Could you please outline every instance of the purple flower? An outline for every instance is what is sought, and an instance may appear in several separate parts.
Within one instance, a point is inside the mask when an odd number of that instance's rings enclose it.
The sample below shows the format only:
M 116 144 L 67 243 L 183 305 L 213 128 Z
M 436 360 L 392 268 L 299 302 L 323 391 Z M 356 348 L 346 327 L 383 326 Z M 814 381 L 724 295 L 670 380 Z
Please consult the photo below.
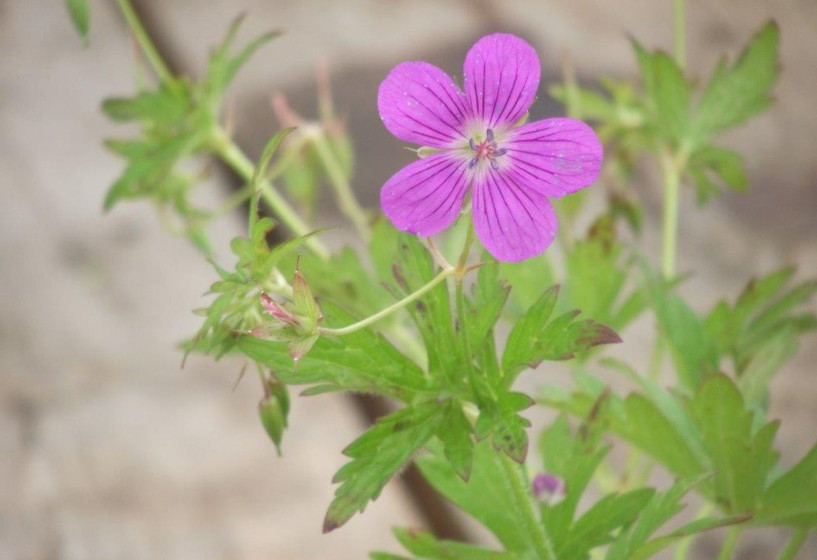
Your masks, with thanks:
M 432 148 L 432 154 L 407 166 L 388 179 L 381 191 L 381 207 L 397 228 L 422 236 L 432 236 L 455 223 L 470 187 L 475 231 L 483 246 L 500 261 L 520 261 L 542 253 L 554 239 L 558 222 L 548 197 L 560 197 L 574 192 L 596 181 L 602 161 L 602 146 L 593 130 L 583 122 L 565 118 L 553 118 L 515 126 L 526 114 L 535 97 L 540 79 L 540 62 L 532 46 L 511 34 L 493 34 L 482 38 L 469 50 L 464 63 L 464 93 L 443 70 L 424 62 L 405 62 L 395 67 L 380 86 L 378 100 L 380 116 L 387 129 L 399 139 Z

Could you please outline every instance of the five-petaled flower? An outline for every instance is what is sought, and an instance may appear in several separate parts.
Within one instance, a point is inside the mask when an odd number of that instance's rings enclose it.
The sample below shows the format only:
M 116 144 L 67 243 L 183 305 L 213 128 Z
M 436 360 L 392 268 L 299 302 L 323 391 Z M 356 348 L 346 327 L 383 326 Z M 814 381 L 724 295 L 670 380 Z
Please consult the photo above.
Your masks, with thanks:
M 494 34 L 482 38 L 469 50 L 464 63 L 464 93 L 444 71 L 426 62 L 405 62 L 395 67 L 380 86 L 378 100 L 380 116 L 387 129 L 399 139 L 431 148 L 433 153 L 401 169 L 384 184 L 381 193 L 381 208 L 397 228 L 423 237 L 434 235 L 455 223 L 470 187 L 475 231 L 483 246 L 500 261 L 519 261 L 538 255 L 551 244 L 558 226 L 549 197 L 560 197 L 574 192 L 596 181 L 604 152 L 597 136 L 586 123 L 568 118 L 553 118 L 516 126 L 525 116 L 535 98 L 540 78 L 540 62 L 531 45 L 511 34 Z

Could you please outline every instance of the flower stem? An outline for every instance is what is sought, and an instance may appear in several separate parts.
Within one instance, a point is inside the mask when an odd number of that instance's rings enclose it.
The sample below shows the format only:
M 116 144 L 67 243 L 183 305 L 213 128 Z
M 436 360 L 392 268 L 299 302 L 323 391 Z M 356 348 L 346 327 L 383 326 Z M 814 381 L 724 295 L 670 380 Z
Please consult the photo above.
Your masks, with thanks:
M 685 6 L 685 0 L 673 0 L 674 40 L 674 44 L 675 58 L 678 65 L 681 70 L 685 70 L 686 62 L 686 47 L 685 24 L 686 15 Z
M 333 328 L 323 327 L 319 328 L 320 333 L 332 335 L 346 335 L 366 327 L 377 322 L 418 299 L 437 285 L 457 272 L 457 268 L 449 268 L 442 271 L 426 284 L 417 290 L 391 305 L 372 315 L 362 320 L 342 328 Z
M 795 532 L 778 557 L 777 560 L 793 560 L 797 554 L 807 538 L 809 533 L 809 530 L 805 528 L 801 528 Z
M 540 560 L 557 560 L 552 544 L 537 514 L 527 479 L 522 470 L 522 466 L 516 463 L 502 452 L 496 452 L 497 459 L 501 466 L 511 498 L 515 506 L 515 512 L 518 516 L 522 525 L 530 536 L 536 552 L 536 557 Z
M 161 82 L 168 84 L 174 82 L 174 76 L 164 61 L 147 33 L 131 3 L 130 0 L 117 0 L 117 3 L 133 35 L 140 47 L 145 57 L 159 78 Z
M 251 181 L 255 170 L 255 165 L 229 137 L 221 127 L 215 129 L 211 137 L 211 146 L 215 154 L 240 176 L 246 181 Z M 304 222 L 297 212 L 289 203 L 274 187 L 268 180 L 262 180 L 259 184 L 261 196 L 279 220 L 296 235 L 301 236 L 305 235 L 311 231 L 310 227 Z M 304 242 L 322 258 L 328 258 L 328 251 L 316 238 L 310 237 Z
M 340 208 L 353 224 L 364 241 L 368 243 L 371 236 L 371 230 L 368 219 L 358 202 L 349 183 L 348 179 L 337 158 L 330 148 L 325 135 L 321 133 L 316 133 L 310 138 L 325 169 L 336 194 Z
M 742 527 L 738 526 L 734 526 L 728 531 L 723 543 L 721 550 L 716 560 L 731 560 L 734 555 L 739 537 L 742 531 Z

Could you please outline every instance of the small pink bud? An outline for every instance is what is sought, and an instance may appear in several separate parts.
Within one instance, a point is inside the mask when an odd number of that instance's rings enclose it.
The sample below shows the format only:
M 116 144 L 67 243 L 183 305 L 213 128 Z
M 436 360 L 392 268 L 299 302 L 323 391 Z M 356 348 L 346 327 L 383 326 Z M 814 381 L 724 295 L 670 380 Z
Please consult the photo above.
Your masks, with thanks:
M 261 293 L 260 297 L 262 305 L 265 311 L 280 321 L 288 325 L 297 325 L 298 323 L 297 317 L 283 308 L 269 296 L 265 293 Z
M 534 478 L 532 482 L 532 489 L 535 496 L 542 501 L 553 504 L 561 500 L 566 494 L 566 488 L 563 480 L 557 476 L 547 473 L 539 473 Z

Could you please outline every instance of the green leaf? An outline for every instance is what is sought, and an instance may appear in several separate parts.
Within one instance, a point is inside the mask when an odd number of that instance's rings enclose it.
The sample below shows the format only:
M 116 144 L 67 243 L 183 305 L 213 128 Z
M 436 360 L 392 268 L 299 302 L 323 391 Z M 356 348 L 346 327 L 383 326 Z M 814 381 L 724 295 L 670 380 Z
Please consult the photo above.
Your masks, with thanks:
M 652 126 L 656 135 L 672 140 L 678 146 L 687 139 L 691 96 L 691 89 L 678 65 L 670 56 L 663 52 L 649 53 L 637 43 L 633 42 L 640 68 L 646 96 L 652 115 Z
M 318 384 L 326 390 L 382 394 L 408 403 L 417 394 L 434 394 L 438 390 L 431 385 L 421 368 L 398 350 L 382 336 L 368 329 L 362 329 L 340 337 L 321 336 L 307 355 L 299 360 L 296 369 L 287 349 L 287 343 L 259 339 L 251 336 L 243 336 L 238 339 L 238 347 L 245 355 L 275 371 L 279 378 L 289 384 Z M 323 306 L 329 326 L 352 323 L 355 319 L 327 301 Z
M 771 447 L 779 422 L 770 422 L 754 433 L 752 413 L 745 408 L 743 398 L 734 383 L 725 375 L 717 374 L 711 376 L 703 383 L 690 404 L 690 410 L 701 434 L 705 448 L 711 459 L 714 476 L 711 484 L 715 501 L 729 513 L 744 513 L 753 511 L 763 494 L 769 473 L 777 460 L 777 455 Z
M 88 0 L 66 0 L 66 5 L 73 24 L 85 44 L 87 44 L 91 21 L 91 12 Z
M 785 473 L 772 483 L 764 494 L 761 506 L 756 521 L 761 524 L 788 525 L 804 527 L 812 527 L 817 526 L 817 444 L 794 467 Z
M 448 499 L 476 519 L 494 534 L 508 552 L 523 553 L 530 548 L 530 537 L 515 515 L 515 504 L 507 487 L 500 455 L 493 450 L 487 442 L 477 443 L 474 450 L 474 459 L 471 476 L 468 482 L 463 481 L 443 457 L 441 452 L 419 458 L 417 464 L 425 478 Z
M 743 366 L 738 382 L 747 404 L 757 415 L 765 415 L 769 405 L 769 386 L 774 375 L 795 353 L 798 347 L 797 336 L 793 327 L 786 325 L 766 339 L 755 348 L 751 356 Z
M 728 187 L 738 192 L 746 192 L 748 188 L 748 178 L 743 157 L 733 150 L 712 146 L 705 146 L 695 151 L 688 163 L 687 170 L 695 181 L 698 191 L 698 203 L 706 202 L 711 196 L 719 192 L 718 184 Z
M 550 95 L 562 103 L 567 104 L 569 100 L 573 101 L 577 113 L 576 118 L 605 122 L 616 120 L 617 115 L 615 106 L 611 101 L 597 92 L 585 88 L 577 87 L 571 92 L 566 85 L 559 84 L 550 87 L 548 91 Z
M 500 271 L 500 276 L 508 282 L 512 288 L 510 294 L 510 303 L 505 311 L 506 318 L 513 322 L 525 313 L 541 296 L 543 286 L 553 286 L 556 282 L 556 277 L 550 262 L 550 254 L 546 252 L 541 255 L 518 263 L 503 262 L 499 263 Z
M 552 539 L 555 548 L 560 548 L 566 539 L 580 501 L 595 471 L 610 449 L 608 445 L 600 445 L 601 426 L 596 425 L 603 422 L 602 415 L 591 413 L 576 436 L 572 433 L 565 417 L 560 415 L 540 436 L 539 443 L 546 472 L 561 478 L 564 482 L 566 493 L 564 499 L 551 506 L 542 505 L 542 518 Z
M 621 329 L 637 317 L 647 304 L 638 289 L 628 295 L 624 293 L 625 282 L 629 274 L 630 265 L 622 262 L 621 256 L 622 248 L 617 239 L 614 221 L 611 215 L 604 215 L 593 224 L 586 238 L 575 242 L 570 248 L 566 258 L 567 271 L 565 287 L 570 306 L 579 309 L 589 317 L 614 329 Z
M 472 297 L 467 303 L 465 328 L 468 332 L 468 340 L 472 348 L 480 348 L 485 342 L 487 337 L 493 333 L 493 329 L 500 317 L 511 288 L 499 279 L 499 268 L 498 263 L 491 263 L 480 268 L 477 276 L 477 280 L 472 289 Z
M 472 435 L 473 430 L 463 412 L 462 405 L 459 401 L 451 399 L 447 408 L 444 420 L 437 435 L 443 443 L 445 457 L 460 477 L 467 481 L 470 477 L 473 459 L 474 441 Z
M 704 141 L 713 135 L 738 125 L 766 109 L 772 101 L 770 94 L 779 74 L 778 50 L 780 36 L 779 29 L 776 23 L 770 21 L 756 34 L 734 64 L 729 68 L 723 59 L 715 69 L 698 107 L 693 126 L 697 138 Z
M 723 518 L 709 517 L 695 520 L 689 523 L 667 535 L 653 539 L 636 549 L 627 560 L 645 560 L 652 557 L 660 551 L 682 540 L 710 530 L 743 523 L 750 519 L 752 516 L 744 515 L 724 517 Z
M 561 546 L 556 549 L 556 557 L 561 558 L 584 558 L 590 550 L 613 541 L 613 532 L 632 523 L 647 505 L 655 493 L 653 489 L 644 488 L 621 494 L 608 494 L 593 504 L 570 528 L 567 538 L 563 540 Z
M 643 393 L 636 398 L 648 400 L 652 406 L 624 404 L 615 409 L 621 411 L 628 419 L 619 428 L 628 432 L 638 431 L 638 425 L 651 426 L 657 432 L 653 437 L 659 442 L 665 436 L 672 438 L 677 434 L 685 443 L 684 449 L 688 448 L 692 457 L 687 461 L 670 461 L 675 467 L 676 474 L 687 472 L 693 473 L 703 468 L 708 462 L 700 435 L 683 400 L 654 381 L 648 376 L 639 374 L 621 361 L 610 358 L 604 358 L 599 361 L 604 366 L 612 368 L 624 374 L 634 383 L 638 385 Z M 661 434 L 666 422 L 672 427 L 671 431 Z M 639 418 L 639 412 L 647 417 Z M 655 425 L 651 422 L 655 419 Z
M 506 377 L 506 387 L 510 386 L 516 377 L 523 369 L 536 367 L 542 360 L 566 360 L 574 357 L 576 353 L 584 351 L 596 345 L 620 342 L 618 335 L 610 328 L 589 319 L 575 321 L 579 311 L 571 311 L 551 319 L 558 298 L 559 286 L 554 286 L 544 292 L 537 302 L 517 321 L 510 333 L 502 358 L 502 368 Z
M 528 447 L 528 439 L 526 428 L 530 426 L 530 421 L 517 413 L 522 410 L 528 408 L 534 404 L 533 400 L 524 393 L 512 392 L 503 392 L 498 395 L 497 400 L 484 403 L 480 403 L 481 410 L 474 429 L 477 439 L 483 439 L 491 435 L 491 441 L 495 450 L 503 452 L 516 462 L 523 463 L 526 459 Z
M 704 467 L 689 443 L 651 401 L 639 394 L 631 394 L 623 401 L 623 411 L 611 419 L 611 428 L 623 437 L 659 461 L 679 477 L 688 478 L 701 475 Z
M 402 545 L 417 558 L 431 560 L 515 560 L 518 556 L 509 552 L 495 551 L 468 544 L 447 540 L 439 540 L 430 533 L 423 531 L 419 531 L 395 528 L 394 533 Z
M 406 308 L 421 334 L 428 356 L 428 371 L 434 379 L 444 379 L 454 387 L 461 384 L 463 358 L 459 338 L 455 332 L 448 289 L 443 281 Z M 426 285 L 436 276 L 438 269 L 429 253 L 416 236 L 399 232 L 382 221 L 375 225 L 372 237 L 371 252 L 376 270 L 381 279 L 396 297 L 402 297 L 416 291 Z
M 240 26 L 243 21 L 243 15 L 233 21 L 222 44 L 213 51 L 210 57 L 206 81 L 207 91 L 211 98 L 211 107 L 216 108 L 223 93 L 232 81 L 240 67 L 262 46 L 279 36 L 280 32 L 269 32 L 262 35 L 252 41 L 235 55 L 231 54 L 234 41 Z
M 378 497 L 384 485 L 404 467 L 415 454 L 432 436 L 438 428 L 443 416 L 437 402 L 429 402 L 402 409 L 379 420 L 377 424 L 352 443 L 343 452 L 353 460 L 338 471 L 333 480 L 341 483 L 327 512 L 323 527 L 324 534 L 341 526 L 357 512 L 364 510 L 368 502 Z
M 264 382 L 265 391 L 265 395 L 259 404 L 259 414 L 263 427 L 275 445 L 279 456 L 281 455 L 281 444 L 284 431 L 287 426 L 287 420 L 290 404 L 288 391 L 285 385 L 274 379 L 269 379 Z
M 718 370 L 718 356 L 717 349 L 708 336 L 702 322 L 691 308 L 677 295 L 670 291 L 670 287 L 645 265 L 644 269 L 647 281 L 647 293 L 657 318 L 661 332 L 669 344 L 676 371 L 684 387 L 691 391 L 695 390 L 704 376 Z
M 669 490 L 659 493 L 655 493 L 635 522 L 627 528 L 621 531 L 609 548 L 605 560 L 631 560 L 634 553 L 660 528 L 682 510 L 684 506 L 679 502 L 689 490 L 700 481 L 678 481 Z

